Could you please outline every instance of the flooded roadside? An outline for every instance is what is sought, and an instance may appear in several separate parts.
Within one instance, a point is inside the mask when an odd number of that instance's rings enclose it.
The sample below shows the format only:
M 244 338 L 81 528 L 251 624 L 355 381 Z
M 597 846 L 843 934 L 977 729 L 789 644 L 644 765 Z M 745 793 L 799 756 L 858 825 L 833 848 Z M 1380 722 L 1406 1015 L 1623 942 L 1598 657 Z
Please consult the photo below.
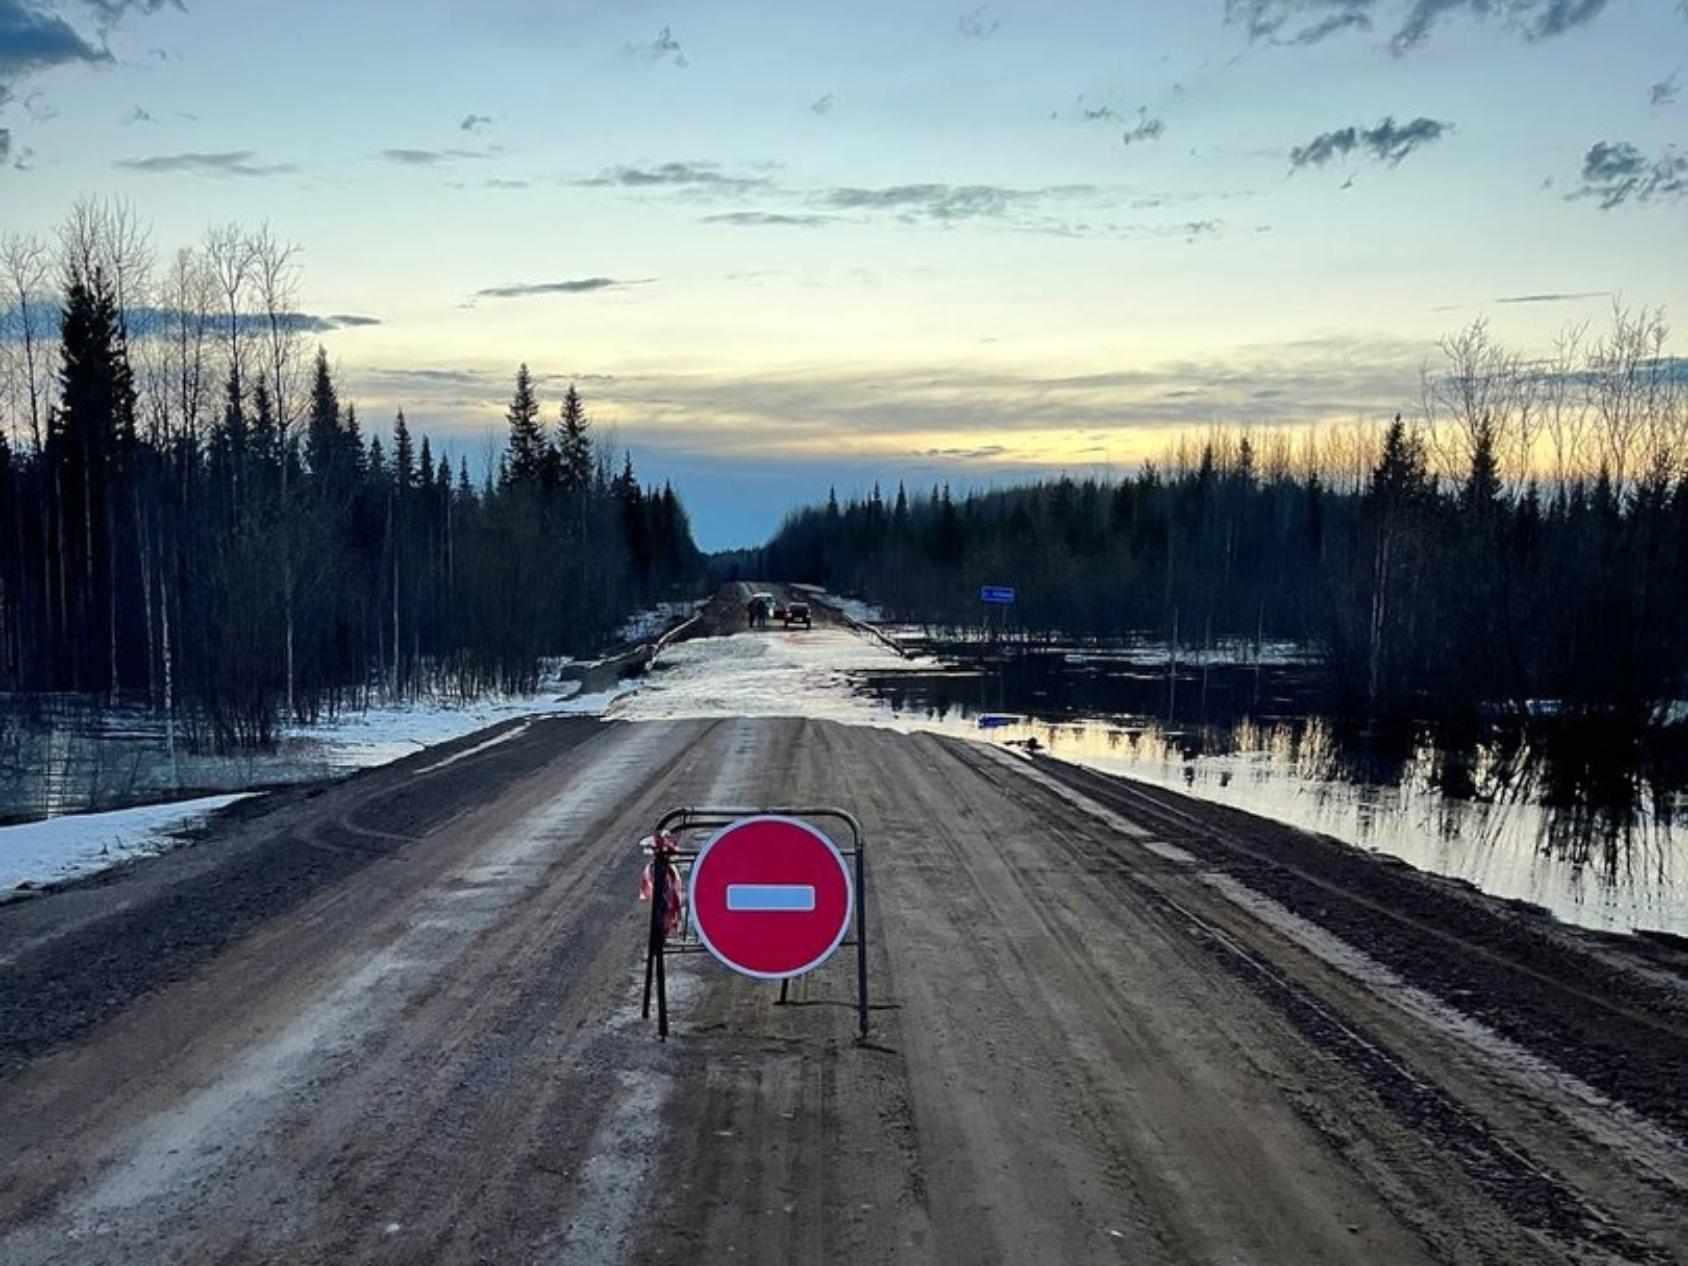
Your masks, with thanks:
M 99 706 L 83 698 L 32 698 L 26 707 L 0 707 L 0 826 L 229 792 L 258 790 L 317 781 L 384 764 L 518 716 L 600 712 L 617 690 L 580 694 L 579 682 L 549 678 L 533 696 L 489 696 L 475 700 L 437 699 L 351 711 L 316 725 L 286 727 L 277 743 L 266 749 L 223 753 L 193 748 L 179 734 L 172 744 L 161 717 L 139 705 Z
M 1500 721 L 1458 731 L 1420 725 L 1387 732 L 1344 728 L 1321 713 L 1322 689 L 1316 662 L 1288 647 L 1218 649 L 1206 655 L 1181 654 L 1173 672 L 1165 646 L 992 648 L 904 639 L 947 662 L 941 670 L 858 674 L 856 686 L 881 707 L 883 722 L 1033 748 L 1107 772 L 1122 774 L 1322 833 L 1506 897 L 1545 907 L 1566 922 L 1607 931 L 1647 930 L 1688 936 L 1688 848 L 1676 823 L 1684 806 L 1680 742 L 1659 751 L 1604 735 L 1577 734 L 1550 719 Z

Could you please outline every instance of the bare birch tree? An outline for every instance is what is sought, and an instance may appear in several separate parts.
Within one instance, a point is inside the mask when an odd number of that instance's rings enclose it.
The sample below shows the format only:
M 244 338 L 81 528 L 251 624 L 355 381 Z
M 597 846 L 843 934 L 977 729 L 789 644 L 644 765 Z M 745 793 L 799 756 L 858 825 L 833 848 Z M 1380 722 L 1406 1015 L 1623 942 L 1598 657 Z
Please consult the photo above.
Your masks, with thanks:
M 205 259 L 219 298 L 223 348 L 230 390 L 236 398 L 242 398 L 245 390 L 250 349 L 247 334 L 247 304 L 254 271 L 254 252 L 251 240 L 237 224 L 229 224 L 207 230 L 204 246 Z
M 297 311 L 298 247 L 273 236 L 266 223 L 250 240 L 252 270 L 264 323 L 264 373 L 275 412 L 281 456 L 282 542 L 284 610 L 285 707 L 289 716 L 296 714 L 295 630 L 293 510 L 291 481 L 293 429 L 299 417 L 304 356 Z

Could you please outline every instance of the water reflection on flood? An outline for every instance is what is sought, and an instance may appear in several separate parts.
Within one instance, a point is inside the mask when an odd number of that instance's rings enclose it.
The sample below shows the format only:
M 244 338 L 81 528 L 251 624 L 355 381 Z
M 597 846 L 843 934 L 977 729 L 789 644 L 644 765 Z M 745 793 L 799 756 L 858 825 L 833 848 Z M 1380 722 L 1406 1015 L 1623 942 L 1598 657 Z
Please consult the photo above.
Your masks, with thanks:
M 1398 735 L 1342 732 L 1313 711 L 1318 692 L 1306 665 L 1217 665 L 1180 674 L 1176 680 L 1126 663 L 1098 672 L 1094 661 L 1054 654 L 1041 665 L 1010 662 L 977 670 L 872 676 L 859 681 L 896 723 L 1019 744 L 1032 740 L 1051 755 L 1213 800 L 1403 859 L 1420 868 L 1468 882 L 1490 893 L 1544 906 L 1566 922 L 1609 931 L 1652 930 L 1688 935 L 1688 867 L 1681 834 L 1671 830 L 1681 789 L 1629 765 L 1617 773 L 1576 746 L 1500 727 L 1455 736 L 1422 728 Z M 1165 721 L 1169 692 L 1176 722 Z
M 307 738 L 285 740 L 269 751 L 226 754 L 192 750 L 184 736 L 178 736 L 173 752 L 161 718 L 139 705 L 105 708 L 80 698 L 61 697 L 30 700 L 27 707 L 0 707 L 0 824 L 55 817 L 70 813 L 118 808 L 194 795 L 315 781 L 371 761 L 362 753 L 349 753 Z

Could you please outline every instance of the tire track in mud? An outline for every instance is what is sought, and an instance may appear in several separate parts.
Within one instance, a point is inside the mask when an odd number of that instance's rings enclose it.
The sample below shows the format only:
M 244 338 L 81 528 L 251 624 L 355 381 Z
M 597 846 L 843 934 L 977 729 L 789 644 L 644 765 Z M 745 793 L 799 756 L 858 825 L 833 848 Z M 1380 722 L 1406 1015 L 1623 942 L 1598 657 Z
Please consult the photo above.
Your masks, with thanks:
M 620 886 L 592 863 L 609 845 L 589 843 L 599 823 L 624 814 L 626 797 L 651 790 L 649 757 L 670 749 L 657 774 L 699 756 L 700 747 L 683 742 L 692 727 L 593 727 L 604 746 L 561 756 L 562 788 L 465 854 L 454 879 L 450 851 L 402 862 L 422 883 L 417 901 L 383 915 L 392 932 L 371 931 L 378 947 L 350 976 L 331 972 L 301 1010 L 284 1010 L 280 1025 L 260 1023 L 257 1043 L 219 1065 L 212 1081 L 166 1103 L 106 1143 L 99 1180 L 69 1189 L 75 1196 L 52 1216 L 38 1203 L 0 1244 L 0 1256 L 30 1261 L 60 1261 L 58 1226 L 79 1237 L 67 1260 L 81 1262 L 186 1258 L 298 1256 L 304 1244 L 335 1246 L 326 1261 L 379 1256 L 387 1235 L 365 1210 L 384 1207 L 414 1254 L 417 1226 L 435 1218 L 436 1248 L 457 1214 L 473 1227 L 502 1173 L 521 1160 L 505 1146 L 521 1136 L 525 1104 L 501 1096 L 519 1084 L 540 1033 L 536 1024 L 595 983 L 541 967 L 553 936 L 572 937 L 583 961 L 616 931 L 615 920 L 578 918 L 582 892 Z M 325 927 L 359 917 L 343 891 L 317 909 Z M 477 1181 L 463 1183 L 465 1162 L 478 1165 Z M 122 1239 L 98 1238 L 108 1228 L 123 1228 Z M 543 917 L 561 908 L 570 916 L 556 923 Z M 287 935 L 309 935 L 316 917 Z M 0 1179 L 0 1206 L 14 1181 Z
M 1272 1088 L 1265 1075 L 1236 1076 L 1268 1013 L 1236 1009 L 1237 991 L 1180 948 L 1182 937 L 1119 935 L 1120 907 L 1097 904 L 1082 867 L 1042 842 L 1051 828 L 1092 832 L 1090 820 L 1068 808 L 1051 816 L 1016 784 L 982 776 L 928 736 L 886 742 L 860 730 L 845 732 L 869 800 L 864 812 L 876 835 L 895 834 L 901 851 L 879 850 L 880 900 L 892 900 L 892 958 L 915 965 L 898 994 L 909 1032 L 917 1138 L 933 1164 L 926 1183 L 934 1218 L 952 1260 L 1351 1260 L 1358 1250 L 1377 1260 L 1426 1260 L 1417 1240 L 1349 1177 L 1339 1157 L 1315 1166 L 1302 1151 L 1312 1135 L 1287 1106 L 1271 1107 Z M 1242 1094 L 1258 1124 L 1242 1128 L 1224 1100 Z M 1183 1050 L 1194 1023 L 1207 1026 L 1198 1046 Z M 1352 1213 L 1367 1206 L 1363 1228 L 1349 1229 Z
M 1531 1156 L 1524 1146 L 1498 1132 L 1480 1113 L 1413 1069 L 1402 1056 L 1353 1017 L 1339 1015 L 1318 996 L 1167 892 L 1166 877 L 1178 875 L 1179 867 L 1145 867 L 1126 860 L 1116 844 L 1107 849 L 1108 864 L 1094 867 L 1098 879 L 1116 894 L 1130 889 L 1154 904 L 1260 998 L 1268 1002 L 1327 1057 L 1343 1062 L 1403 1126 L 1427 1138 L 1442 1154 L 1453 1157 L 1471 1180 L 1519 1225 L 1549 1237 L 1574 1253 L 1586 1248 L 1618 1261 L 1665 1266 L 1676 1259 L 1655 1245 L 1633 1235 L 1561 1175 Z M 1226 844 L 1210 827 L 1127 788 L 1117 788 L 1120 813 L 1176 828 L 1171 835 L 1183 847 L 1194 827 L 1209 842 Z M 1354 1140 L 1331 1130 L 1320 1112 L 1306 1117 L 1345 1151 Z M 1319 886 L 1331 898 L 1348 896 L 1327 883 Z M 1259 861 L 1244 843 L 1232 846 Z M 1088 794 L 1093 779 L 1082 779 Z M 980 757 L 967 752 L 969 764 Z
M 1673 1134 L 1679 1149 L 1688 1143 L 1688 989 L 1643 970 L 1617 966 L 1538 917 L 1497 914 L 1411 870 L 1384 865 L 1345 846 L 1264 822 L 1251 837 L 1222 828 L 1150 791 L 1062 762 L 1038 759 L 1033 768 L 1099 803 L 1156 825 L 1167 840 L 1348 944 L 1364 946 L 1366 954 L 1456 1012 L 1465 1013 L 1546 1065 L 1562 1069 L 1596 1092 Z
M 623 952 L 621 915 L 635 862 L 628 831 L 647 805 L 668 786 L 691 775 L 712 747 L 718 722 L 653 765 L 636 765 L 638 777 L 621 777 L 620 798 L 568 828 L 576 843 L 561 854 L 454 971 L 434 978 L 408 1003 L 400 1067 L 416 1067 L 418 1076 L 408 1088 L 385 1057 L 338 1089 L 327 1129 L 295 1145 L 291 1169 L 309 1173 L 313 1157 L 333 1153 L 336 1117 L 378 1104 L 347 1154 L 335 1156 L 328 1186 L 337 1205 L 429 1210 L 424 1224 L 407 1227 L 411 1246 L 432 1227 L 475 1226 L 481 1204 L 527 1207 L 539 1222 L 529 1231 L 537 1241 L 546 1235 L 545 1211 L 583 1179 L 574 1164 L 557 1154 L 557 1140 L 590 1133 L 618 1095 L 601 1060 L 581 1044 L 588 1016 L 603 1006 L 606 978 Z M 356 1260 L 368 1231 L 347 1217 L 347 1228 L 331 1246 L 331 1257 Z M 462 1185 L 464 1154 L 480 1156 L 473 1183 Z M 575 1075 L 559 1079 L 544 1072 L 555 1065 L 572 1066 Z M 547 820 L 559 816 L 555 801 L 538 811 Z M 454 1243 L 455 1234 L 445 1234 L 429 1251 Z
M 417 793 L 414 776 L 401 765 L 367 772 L 305 799 L 305 823 L 259 812 L 248 828 L 268 837 L 210 871 L 23 954 L 0 970 L 0 1082 L 31 1060 L 74 1042 L 154 990 L 187 977 L 201 964 L 278 917 L 295 910 L 318 893 L 348 880 L 373 862 L 413 842 L 421 834 L 555 759 L 561 744 L 566 750 L 595 737 L 597 722 L 566 719 L 525 740 L 504 744 L 498 763 L 466 761 L 428 779 L 425 793 Z M 352 814 L 381 812 L 403 830 L 364 831 L 347 821 Z M 326 821 L 313 815 L 349 799 L 344 813 Z M 109 885 L 122 877 L 104 877 L 95 883 Z
M 665 1152 L 651 1177 L 650 1222 L 636 1239 L 635 1260 L 655 1263 L 706 1260 L 730 1243 L 735 1258 L 752 1261 L 826 1260 L 839 1244 L 839 1229 L 832 1217 L 841 1065 L 860 1054 L 836 1041 L 834 1018 L 806 1011 L 812 977 L 793 982 L 791 1004 L 775 1008 L 775 985 L 734 976 L 703 954 L 671 958 L 669 980 L 686 982 L 686 999 L 677 1006 L 671 995 L 672 1036 L 657 1046 L 652 1061 L 667 1070 L 673 1085 L 664 1119 Z M 727 765 L 699 803 L 750 805 L 802 798 L 795 777 L 809 723 L 785 720 L 738 724 L 761 736 L 749 761 Z M 655 1045 L 654 1022 L 640 1026 L 638 1038 Z M 834 984 L 840 968 L 823 973 Z

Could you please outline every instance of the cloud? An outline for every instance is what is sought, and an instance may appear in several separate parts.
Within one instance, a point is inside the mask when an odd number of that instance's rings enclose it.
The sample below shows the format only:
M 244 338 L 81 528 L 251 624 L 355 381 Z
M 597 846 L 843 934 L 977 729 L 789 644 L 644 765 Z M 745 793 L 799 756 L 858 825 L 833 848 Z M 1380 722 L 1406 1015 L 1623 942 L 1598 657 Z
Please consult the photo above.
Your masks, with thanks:
M 494 120 L 489 116 L 471 113 L 462 120 L 459 126 L 461 131 L 475 132 L 483 127 L 491 124 Z
M 519 179 L 488 178 L 483 183 L 484 187 L 491 189 L 504 190 L 513 190 L 530 188 L 531 182 Z
M 0 106 L 11 99 L 16 83 L 30 75 L 58 66 L 77 64 L 110 64 L 116 60 L 106 44 L 109 34 L 129 12 L 152 14 L 167 6 L 185 10 L 181 0 L 61 0 L 0 0 Z M 65 9 L 77 10 L 92 22 L 98 34 L 98 42 L 89 38 L 62 14 Z
M 368 378 L 372 377 L 396 383 L 428 385 L 446 385 L 458 387 L 480 387 L 486 384 L 501 381 L 489 371 L 442 369 L 423 367 L 378 367 L 364 372 L 363 377 Z
M 837 222 L 837 217 L 814 214 L 803 214 L 745 211 L 738 211 L 702 217 L 700 223 L 729 225 L 745 227 L 817 227 Z
M 1610 210 L 1628 201 L 1673 201 L 1688 194 L 1688 155 L 1670 146 L 1657 159 L 1650 159 L 1629 142 L 1601 142 L 1595 144 L 1586 153 L 1580 176 L 1580 184 L 1566 199 L 1595 198 L 1603 210 Z
M 857 371 L 620 375 L 597 395 L 604 414 L 638 420 L 640 443 L 696 453 L 848 459 L 853 456 L 944 449 L 958 453 L 999 446 L 1003 459 L 1057 466 L 1079 431 L 1116 439 L 1115 453 L 1132 433 L 1153 435 L 1167 428 L 1210 424 L 1215 417 L 1311 422 L 1383 416 L 1413 399 L 1428 342 L 1332 337 L 1229 349 L 1203 359 L 1178 360 L 1114 371 L 1063 374 L 1021 365 L 874 367 Z M 485 402 L 489 411 L 502 400 L 496 392 Z M 1160 444 L 1150 437 L 1149 454 Z
M 929 458 L 948 458 L 964 460 L 984 460 L 1001 456 L 1009 452 L 1004 445 L 985 445 L 968 448 L 930 448 L 915 451 L 914 456 Z
M 0 0 L 0 104 L 9 99 L 13 82 L 27 75 L 60 65 L 79 63 L 108 63 L 114 60 L 109 50 L 95 45 L 55 12 L 23 0 Z
M 1649 91 L 1649 105 L 1656 109 L 1674 104 L 1680 94 L 1680 69 L 1663 80 L 1651 85 Z
M 492 157 L 494 152 L 487 150 L 471 150 L 455 148 L 436 149 L 390 148 L 380 151 L 378 157 L 386 161 L 404 166 L 434 166 L 460 160 L 477 160 Z
M 593 187 L 611 186 L 633 188 L 672 186 L 701 186 L 727 191 L 740 191 L 755 187 L 771 185 L 767 177 L 751 177 L 723 173 L 716 164 L 704 162 L 667 162 L 655 166 L 641 167 L 620 166 L 603 170 L 597 176 L 577 181 L 579 185 Z
M 1027 189 L 990 185 L 953 185 L 938 183 L 917 183 L 875 188 L 844 186 L 824 191 L 819 198 L 823 205 L 844 210 L 889 211 L 908 219 L 924 219 L 946 223 L 982 218 L 1000 217 L 1017 208 L 1028 207 L 1044 200 L 1096 192 L 1092 186 L 1067 186 Z
M 1124 133 L 1122 139 L 1124 144 L 1128 146 L 1138 142 L 1157 139 L 1163 135 L 1166 126 L 1164 120 L 1156 116 L 1149 115 L 1146 108 L 1140 109 L 1138 122 Z
M 0 166 L 6 162 L 10 154 L 12 142 L 10 129 L 0 128 Z
M 296 312 L 281 314 L 280 321 L 284 327 L 301 333 L 320 334 L 344 329 L 382 325 L 381 319 L 365 315 L 351 314 L 324 315 Z M 128 331 L 135 338 L 177 329 L 183 321 L 196 322 L 199 317 L 171 307 L 141 306 L 127 312 Z M 9 337 L 20 337 L 16 306 L 0 307 L 0 342 Z M 268 318 L 255 312 L 239 316 L 239 328 L 248 333 L 259 333 L 268 330 Z M 56 307 L 59 301 L 56 295 L 40 296 L 48 306 Z
M 156 174 L 177 173 L 248 177 L 263 177 L 288 174 L 299 170 L 295 164 L 262 164 L 254 162 L 255 152 L 248 150 L 206 153 L 190 152 L 117 160 L 113 165 L 123 169 Z
M 812 113 L 823 116 L 831 113 L 836 103 L 835 93 L 827 92 L 809 104 L 808 108 Z
M 125 126 L 131 126 L 143 123 L 153 123 L 157 120 L 152 113 L 143 107 L 137 105 L 122 121 Z
M 319 334 L 344 329 L 383 325 L 379 318 L 354 314 L 323 315 L 295 312 L 282 314 L 280 321 L 283 326 L 300 333 Z M 184 314 L 178 310 L 165 308 L 142 308 L 131 316 L 129 326 L 132 333 L 143 335 L 153 330 L 170 328 L 184 320 Z M 248 314 L 239 318 L 243 329 L 256 333 L 268 329 L 267 318 L 259 314 Z M 189 315 L 190 322 L 199 319 Z
M 1568 302 L 1607 297 L 1611 294 L 1608 290 L 1596 292 L 1548 292 L 1496 298 L 1492 301 L 1497 304 L 1531 304 Z
M 1290 39 L 1291 43 L 1302 45 L 1316 44 L 1333 35 L 1346 30 L 1370 31 L 1373 23 L 1367 14 L 1356 10 L 1336 13 L 1313 23 L 1294 34 Z
M 1351 126 L 1320 134 L 1304 145 L 1293 148 L 1290 155 L 1292 169 L 1308 166 L 1323 166 L 1334 159 L 1343 158 L 1358 150 L 1394 167 L 1415 150 L 1440 139 L 1453 129 L 1453 124 L 1421 117 L 1398 126 L 1391 115 L 1372 128 Z
M 839 186 L 810 193 L 807 204 L 824 212 L 854 212 L 850 217 L 822 216 L 826 220 L 884 216 L 905 224 L 953 228 L 971 223 L 1007 231 L 1075 238 L 1114 238 L 1165 237 L 1191 241 L 1219 234 L 1226 226 L 1217 219 L 1192 219 L 1171 223 L 1149 223 L 1115 218 L 1123 210 L 1142 211 L 1230 196 L 1222 193 L 1170 195 L 1139 189 L 1073 185 L 1020 188 L 1008 186 L 917 183 L 878 187 Z M 809 218 L 794 212 L 772 217 L 750 211 L 720 217 L 718 222 L 747 224 L 810 224 Z
M 1498 14 L 1506 25 L 1530 41 L 1552 38 L 1595 20 L 1609 7 L 1610 0 L 1225 0 L 1225 21 L 1243 26 L 1250 40 L 1295 44 L 1314 44 L 1346 30 L 1370 31 L 1376 18 L 1390 12 L 1393 31 L 1387 44 L 1397 57 L 1424 43 L 1442 20 L 1461 15 L 1483 20 Z
M 549 294 L 580 294 L 647 284 L 656 279 L 650 278 L 627 280 L 620 280 L 604 277 L 588 278 L 536 283 L 519 283 L 486 288 L 475 292 L 475 298 L 515 298 Z
M 173 8 L 180 12 L 188 12 L 184 0 L 81 0 L 82 4 L 94 15 L 102 32 L 108 32 L 117 26 L 122 19 L 132 12 L 147 15 L 155 14 L 166 8 Z
M 987 39 L 996 33 L 1001 27 L 1001 22 L 991 12 L 988 5 L 982 5 L 959 16 L 957 20 L 957 32 L 965 38 L 976 39 Z
M 684 69 L 690 64 L 679 42 L 674 38 L 670 27 L 664 26 L 655 39 L 647 44 L 627 44 L 624 49 L 628 55 L 637 59 L 655 62 L 670 62 L 678 68 Z

